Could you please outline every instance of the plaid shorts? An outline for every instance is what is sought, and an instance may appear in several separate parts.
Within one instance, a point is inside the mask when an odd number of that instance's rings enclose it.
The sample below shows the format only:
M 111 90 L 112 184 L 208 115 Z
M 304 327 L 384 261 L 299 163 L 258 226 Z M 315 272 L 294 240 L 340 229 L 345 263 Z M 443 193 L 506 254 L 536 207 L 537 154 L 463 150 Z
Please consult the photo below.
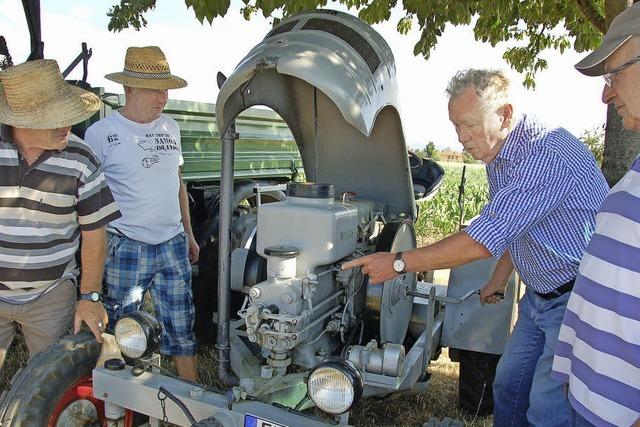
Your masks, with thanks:
M 106 292 L 104 304 L 108 314 L 111 327 L 125 314 L 141 309 L 144 293 L 150 291 L 157 318 L 162 325 L 161 354 L 173 356 L 193 356 L 196 351 L 195 337 L 192 331 L 195 313 L 192 299 L 191 280 L 191 267 L 188 260 L 188 240 L 184 232 L 164 243 L 153 245 L 130 239 L 123 235 L 109 233 L 108 245 L 104 277 L 106 288 Z

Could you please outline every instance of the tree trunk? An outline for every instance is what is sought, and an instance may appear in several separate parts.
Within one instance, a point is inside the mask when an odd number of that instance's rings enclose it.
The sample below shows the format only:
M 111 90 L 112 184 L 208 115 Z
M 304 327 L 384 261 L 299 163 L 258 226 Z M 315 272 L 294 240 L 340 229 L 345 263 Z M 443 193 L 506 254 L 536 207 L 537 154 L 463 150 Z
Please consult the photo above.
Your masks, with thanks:
M 617 183 L 626 172 L 635 158 L 640 152 L 640 134 L 635 132 L 624 129 L 621 118 L 618 114 L 613 105 L 609 105 L 607 111 L 607 121 L 605 135 L 605 145 L 604 149 L 602 171 L 607 181 L 611 187 Z M 607 29 L 615 17 L 615 16 L 635 2 L 630 0 L 605 0 L 604 10 Z
M 622 119 L 618 114 L 613 105 L 609 105 L 607 112 L 607 121 L 605 135 L 605 143 L 602 168 L 603 173 L 609 185 L 612 187 L 622 178 L 635 158 L 640 152 L 640 133 L 625 129 L 622 125 Z

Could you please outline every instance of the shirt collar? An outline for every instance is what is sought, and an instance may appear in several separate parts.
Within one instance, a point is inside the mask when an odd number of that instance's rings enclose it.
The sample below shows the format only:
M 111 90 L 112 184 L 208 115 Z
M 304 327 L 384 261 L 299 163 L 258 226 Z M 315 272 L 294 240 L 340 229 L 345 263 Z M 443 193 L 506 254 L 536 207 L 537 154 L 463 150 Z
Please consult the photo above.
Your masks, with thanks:
M 508 134 L 502 147 L 494 161 L 500 159 L 506 161 L 512 160 L 518 157 L 518 153 L 522 148 L 522 144 L 518 143 L 518 142 L 532 125 L 532 120 L 525 114 L 523 114 L 517 118 L 517 122 L 513 129 Z

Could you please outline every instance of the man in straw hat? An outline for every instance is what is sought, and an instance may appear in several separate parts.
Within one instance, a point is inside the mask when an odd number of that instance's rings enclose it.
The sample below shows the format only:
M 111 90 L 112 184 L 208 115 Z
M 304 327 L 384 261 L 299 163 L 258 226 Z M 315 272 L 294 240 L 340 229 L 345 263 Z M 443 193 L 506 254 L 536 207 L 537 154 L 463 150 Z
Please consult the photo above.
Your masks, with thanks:
M 629 171 L 610 191 L 597 216 L 595 233 L 585 251 L 559 334 L 559 340 L 555 352 L 552 375 L 568 384 L 568 395 L 572 425 L 585 426 L 591 425 L 640 426 L 640 156 L 633 163 Z M 602 101 L 608 104 L 613 103 L 623 119 L 624 128 L 640 132 L 640 4 L 634 4 L 615 18 L 608 30 L 600 46 L 576 65 L 577 70 L 588 76 L 603 76 L 605 81 Z
M 98 160 L 84 143 L 70 136 L 70 125 L 86 120 L 99 109 L 101 103 L 97 95 L 67 84 L 63 79 L 56 62 L 52 60 L 37 60 L 8 68 L 0 73 L 0 121 L 2 128 L 0 143 L 0 367 L 14 336 L 16 323 L 20 325 L 31 356 L 45 348 L 69 331 L 73 319 L 75 333 L 84 321 L 101 343 L 101 331 L 107 323 L 107 316 L 101 301 L 101 290 L 106 244 L 105 224 L 120 216 L 105 180 Z M 80 299 L 76 305 L 76 285 L 77 269 L 75 257 L 81 236 L 82 240 L 81 253 L 82 275 L 80 286 Z
M 107 75 L 107 79 L 123 84 L 126 97 L 125 106 L 89 128 L 85 137 L 102 162 L 106 178 L 123 215 L 108 226 L 109 243 L 105 272 L 107 291 L 105 303 L 112 324 L 124 314 L 139 309 L 145 292 L 150 291 L 158 318 L 163 326 L 161 353 L 173 356 L 178 373 L 184 379 L 197 380 L 195 339 L 192 331 L 194 316 L 191 289 L 191 268 L 189 262 L 196 263 L 199 250 L 191 229 L 186 188 L 181 178 L 179 168 L 183 164 L 179 128 L 176 122 L 162 113 L 168 98 L 168 90 L 187 86 L 184 80 L 171 74 L 168 64 L 162 51 L 157 47 L 130 47 L 126 52 L 124 71 Z

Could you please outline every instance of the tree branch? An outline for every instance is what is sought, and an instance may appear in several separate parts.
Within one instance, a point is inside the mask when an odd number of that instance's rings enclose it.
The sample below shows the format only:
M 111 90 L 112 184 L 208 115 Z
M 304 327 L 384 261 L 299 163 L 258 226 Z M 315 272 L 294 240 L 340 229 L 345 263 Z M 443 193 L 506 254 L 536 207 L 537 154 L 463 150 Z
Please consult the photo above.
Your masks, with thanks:
M 593 2 L 593 0 L 575 0 L 579 10 L 582 14 L 597 30 L 603 34 L 606 32 L 607 28 L 605 17 L 598 11 Z

